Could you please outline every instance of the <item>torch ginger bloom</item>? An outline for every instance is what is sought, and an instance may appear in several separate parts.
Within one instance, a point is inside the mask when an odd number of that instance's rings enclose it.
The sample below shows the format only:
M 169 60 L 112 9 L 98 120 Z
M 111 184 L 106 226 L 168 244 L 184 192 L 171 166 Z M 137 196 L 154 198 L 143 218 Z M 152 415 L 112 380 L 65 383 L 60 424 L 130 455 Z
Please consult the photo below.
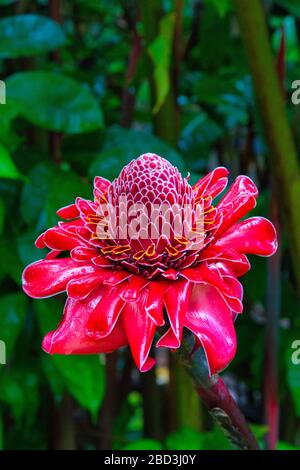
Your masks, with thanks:
M 77 198 L 75 203 L 58 210 L 57 215 L 65 220 L 42 234 L 36 241 L 37 248 L 50 248 L 45 260 L 32 263 L 23 272 L 23 290 L 34 299 L 48 297 L 67 291 L 67 298 L 63 318 L 56 330 L 47 334 L 43 341 L 43 349 L 50 354 L 82 354 L 109 353 L 129 344 L 136 365 L 143 372 L 148 370 L 156 363 L 149 353 L 157 327 L 163 334 L 155 346 L 175 349 L 180 347 L 184 327 L 195 335 L 197 346 L 203 346 L 212 375 L 224 369 L 233 358 L 236 350 L 235 319 L 242 310 L 243 289 L 238 279 L 251 268 L 246 254 L 270 256 L 277 250 L 276 231 L 269 221 L 261 217 L 253 217 L 239 222 L 256 204 L 258 191 L 254 183 L 247 176 L 239 176 L 215 207 L 212 200 L 226 188 L 228 172 L 224 167 L 217 168 L 192 187 L 168 161 L 153 154 L 144 154 L 124 167 L 119 177 L 111 183 L 100 177 L 94 179 L 94 201 Z M 130 237 L 127 230 L 129 223 L 118 210 L 115 225 L 126 234 L 121 238 L 118 231 L 112 236 L 103 236 L 110 233 L 109 220 L 104 210 L 107 204 L 118 209 L 120 197 L 126 198 L 128 205 L 143 204 L 146 208 L 156 204 L 168 207 L 191 207 L 190 227 L 194 237 L 200 237 L 200 243 L 194 243 L 184 236 L 175 236 L 172 214 L 156 215 L 156 224 L 146 222 L 140 229 L 144 236 Z M 202 228 L 198 230 L 196 207 L 200 202 L 202 209 Z M 166 226 L 169 234 L 165 235 Z

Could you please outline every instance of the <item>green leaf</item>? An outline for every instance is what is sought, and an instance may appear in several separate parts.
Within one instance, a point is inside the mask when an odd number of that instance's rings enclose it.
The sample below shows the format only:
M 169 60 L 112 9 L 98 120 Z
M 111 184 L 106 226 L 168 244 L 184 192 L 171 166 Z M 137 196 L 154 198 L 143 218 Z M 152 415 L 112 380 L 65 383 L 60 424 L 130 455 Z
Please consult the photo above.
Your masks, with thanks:
M 0 236 L 3 230 L 3 228 L 5 217 L 5 204 L 2 198 L 0 198 Z
M 167 436 L 166 445 L 169 450 L 203 450 L 202 443 L 202 435 L 198 432 L 194 430 L 187 427 L 182 427 L 179 431 L 171 433 Z
M 300 417 L 300 362 L 299 364 L 300 358 L 300 347 L 299 343 L 297 344 L 293 344 L 295 340 L 300 340 L 299 336 L 295 336 L 291 339 L 290 344 L 290 348 L 287 348 L 286 357 L 287 379 L 288 384 L 293 400 L 296 413 L 297 416 Z M 298 363 L 294 363 L 296 359 Z
M 173 37 L 175 21 L 175 13 L 169 13 L 162 18 L 160 22 L 160 33 L 148 47 L 148 51 L 154 65 L 154 78 L 156 89 L 156 102 L 153 111 L 155 114 L 159 111 L 166 98 L 170 88 L 170 70 L 172 51 Z
M 47 195 L 49 191 L 49 186 L 54 174 L 55 169 L 54 166 L 46 162 L 40 162 L 30 172 L 28 175 L 28 182 L 24 185 L 21 196 L 21 202 L 20 209 L 23 219 L 29 224 L 33 224 L 38 218 L 43 207 L 44 207 Z
M 296 446 L 284 441 L 279 441 L 276 450 L 282 450 L 280 451 L 289 450 L 299 450 L 299 447 Z
M 213 6 L 217 11 L 219 13 L 220 17 L 224 17 L 229 10 L 231 9 L 232 1 L 233 0 L 205 0 L 205 3 L 209 5 L 213 5 Z
M 52 361 L 56 369 L 59 373 L 65 387 L 74 398 L 85 408 L 89 411 L 94 419 L 96 418 L 104 396 L 105 388 L 105 370 L 100 355 L 53 355 L 47 359 Z M 55 328 L 63 312 L 63 304 L 56 299 L 47 299 L 47 301 L 42 301 L 36 302 L 35 307 L 41 331 L 43 335 Z M 55 388 L 60 385 L 55 377 Z
M 35 372 L 29 369 L 17 368 L 15 367 L 12 369 L 5 368 L 3 372 L 0 376 L 0 400 L 7 404 L 11 408 L 14 418 L 18 421 L 24 417 L 28 424 L 33 424 L 37 412 L 39 401 L 38 378 Z
M 10 294 L 0 297 L 0 339 L 5 342 L 6 348 L 6 357 L 7 361 L 11 358 L 14 348 L 16 342 L 24 326 L 25 316 L 28 303 L 28 299 L 26 297 L 23 293 L 18 293 L 14 294 Z
M 191 161 L 192 168 L 198 171 L 206 169 L 207 165 L 207 158 L 211 150 L 212 146 L 223 134 L 223 130 L 214 120 L 210 119 L 205 112 L 199 112 L 183 129 L 180 138 L 180 148 L 187 156 L 194 155 L 198 155 L 194 164 Z
M 72 396 L 85 408 L 89 411 L 94 419 L 96 418 L 101 404 L 104 397 L 105 387 L 105 370 L 99 355 L 71 355 L 67 356 L 59 355 L 54 355 L 52 359 L 56 367 L 64 379 L 65 385 Z
M 92 195 L 92 186 L 83 181 L 79 176 L 79 175 L 72 171 L 66 171 L 60 170 L 55 172 L 50 184 L 44 208 L 46 217 L 46 225 L 49 226 L 56 224 L 58 219 L 56 212 L 58 209 L 66 205 L 73 203 L 78 196 L 85 198 L 90 198 Z
M 296 16 L 300 17 L 300 4 L 298 0 L 274 0 L 277 4 L 285 9 L 292 14 Z
M 117 126 L 113 126 L 106 132 L 103 147 L 103 151 L 96 156 L 89 170 L 90 176 L 100 175 L 111 180 L 118 176 L 123 166 L 127 164 L 132 160 L 147 152 L 155 153 L 168 160 L 182 172 L 186 172 L 184 162 L 180 155 L 165 142 L 154 136 L 145 132 L 134 130 L 127 130 Z
M 7 150 L 0 143 L 0 177 L 2 178 L 15 179 L 23 179 L 23 176 L 20 174 L 13 161 Z
M 5 275 L 9 275 L 17 284 L 21 284 L 21 275 L 23 266 L 22 266 L 19 258 L 17 253 L 17 249 L 15 241 L 10 233 L 4 236 L 2 235 L 0 239 L 0 278 L 4 277 Z
M 87 132 L 101 128 L 103 124 L 103 120 L 102 113 L 96 100 L 89 88 L 69 77 L 58 73 L 38 71 L 31 72 L 21 72 L 11 76 L 6 80 L 7 100 L 13 101 L 19 112 L 23 117 L 36 125 L 50 130 L 64 132 L 72 134 Z
M 44 162 L 36 165 L 28 175 L 29 181 L 23 188 L 21 200 L 21 213 L 24 220 L 30 225 L 37 222 L 37 230 L 42 230 L 56 224 L 58 219 L 56 212 L 60 207 L 73 203 L 77 196 L 85 197 L 89 198 L 92 193 L 92 187 L 84 182 L 74 171 L 66 171 L 48 162 Z
M 7 17 L 0 20 L 0 58 L 11 58 L 26 57 L 41 54 L 58 48 L 66 43 L 66 37 L 60 25 L 49 18 L 40 15 L 28 14 L 22 14 L 17 16 Z
M 136 441 L 126 445 L 126 446 L 121 449 L 123 450 L 163 450 L 162 444 L 159 441 L 151 439 L 143 439 Z
M 0 408 L 0 450 L 3 450 L 4 448 L 4 438 L 3 440 L 4 435 L 3 422 L 2 411 Z

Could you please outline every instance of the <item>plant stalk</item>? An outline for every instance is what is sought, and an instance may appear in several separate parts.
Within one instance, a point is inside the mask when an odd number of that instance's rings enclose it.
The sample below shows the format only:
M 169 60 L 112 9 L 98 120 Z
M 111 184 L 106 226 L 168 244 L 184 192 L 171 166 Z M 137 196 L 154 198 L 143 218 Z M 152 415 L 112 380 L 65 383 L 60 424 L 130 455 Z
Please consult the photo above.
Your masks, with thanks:
M 243 38 L 263 123 L 266 140 L 270 149 L 269 156 L 278 200 L 281 204 L 281 208 L 291 251 L 291 258 L 294 264 L 294 271 L 297 284 L 300 292 L 300 222 L 298 209 L 300 196 L 300 176 L 297 153 L 294 141 L 287 117 L 285 102 L 279 77 L 276 70 L 276 66 L 271 49 L 263 6 L 261 0 L 252 0 L 249 8 L 249 0 L 234 0 L 235 7 L 240 27 L 241 34 Z
M 235 447 L 242 450 L 259 450 L 258 444 L 246 421 L 245 417 L 231 395 L 226 385 L 221 378 L 217 375 L 210 376 L 204 351 L 201 347 L 191 354 L 194 347 L 194 340 L 192 334 L 186 333 L 183 338 L 181 347 L 177 353 L 178 359 L 186 368 L 193 380 L 195 388 L 200 397 L 214 419 L 221 427 L 224 433 Z

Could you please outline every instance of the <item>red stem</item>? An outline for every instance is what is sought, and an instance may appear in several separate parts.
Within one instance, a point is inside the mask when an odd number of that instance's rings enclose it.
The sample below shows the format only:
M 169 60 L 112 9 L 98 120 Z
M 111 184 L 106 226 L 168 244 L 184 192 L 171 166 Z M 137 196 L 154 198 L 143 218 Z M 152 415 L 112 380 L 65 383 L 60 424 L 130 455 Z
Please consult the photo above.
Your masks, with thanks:
M 211 384 L 209 387 L 202 387 L 198 386 L 196 389 L 203 402 L 226 434 L 234 444 L 239 446 L 235 440 L 234 436 L 228 427 L 233 427 L 237 432 L 237 440 L 242 436 L 244 442 L 242 445 L 244 449 L 251 450 L 258 450 L 259 448 L 255 438 L 250 430 L 243 414 L 231 395 L 226 385 L 220 377 L 216 377 L 216 382 Z M 218 410 L 222 410 L 227 416 L 227 417 L 222 413 Z
M 125 84 L 122 95 L 122 102 L 121 117 L 120 122 L 123 127 L 130 128 L 132 123 L 134 113 L 135 101 L 135 90 L 131 89 L 130 85 L 135 75 L 137 66 L 141 53 L 142 49 L 141 38 L 135 29 L 132 32 L 133 38 L 131 51 L 129 59 L 127 71 L 126 75 Z
M 278 394 L 278 335 L 280 311 L 280 300 L 281 296 L 280 287 L 281 281 L 280 277 L 281 267 L 281 250 L 280 245 L 281 233 L 279 207 L 276 193 L 274 183 L 271 178 L 271 189 L 270 208 L 271 218 L 275 226 L 277 233 L 279 247 L 277 251 L 270 259 L 268 263 L 268 287 L 267 312 L 265 354 L 265 375 L 264 386 L 265 420 L 268 426 L 269 430 L 267 438 L 267 447 L 270 451 L 276 449 L 277 445 L 279 429 L 279 414 L 280 408 Z M 282 89 L 282 93 L 285 94 L 284 86 L 285 68 L 285 32 L 282 28 L 280 44 L 277 57 L 277 71 Z
M 225 434 L 234 445 L 240 449 L 247 450 L 258 450 L 259 447 L 240 409 L 234 400 L 225 384 L 218 375 L 210 376 L 208 369 L 206 357 L 202 348 L 195 350 L 195 342 L 191 333 L 185 333 L 182 340 L 181 346 L 177 351 L 178 358 L 186 368 L 193 380 L 197 392 L 213 417 L 221 427 Z

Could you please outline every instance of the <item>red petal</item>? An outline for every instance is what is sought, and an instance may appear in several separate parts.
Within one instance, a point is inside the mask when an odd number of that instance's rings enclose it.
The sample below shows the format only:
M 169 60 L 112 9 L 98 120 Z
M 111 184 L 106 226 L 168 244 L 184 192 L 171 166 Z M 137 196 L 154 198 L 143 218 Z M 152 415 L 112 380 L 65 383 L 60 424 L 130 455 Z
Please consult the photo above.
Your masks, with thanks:
M 257 187 L 249 177 L 245 176 L 239 176 L 232 185 L 225 196 L 221 200 L 217 207 L 218 211 L 222 213 L 223 217 L 222 223 L 216 233 L 218 238 L 224 231 L 230 227 L 255 207 L 258 193 Z
M 211 245 L 201 251 L 199 255 L 199 261 L 213 261 L 217 262 L 219 261 L 226 262 L 226 264 L 237 277 L 242 276 L 250 270 L 250 264 L 247 258 L 244 254 L 241 254 L 236 251 L 232 249 L 223 248 L 213 245 Z
M 84 198 L 77 197 L 76 200 L 76 205 L 82 216 L 84 216 L 91 215 L 96 213 L 97 207 L 92 201 L 83 199 Z
M 72 280 L 68 283 L 67 288 L 68 297 L 69 296 L 75 299 L 82 299 L 88 296 L 93 289 L 98 285 L 100 286 L 103 282 L 103 280 L 111 275 L 109 271 L 100 270 L 90 275 L 83 276 L 78 279 Z
M 90 264 L 79 264 L 68 258 L 58 258 L 60 259 L 48 260 L 41 260 L 33 263 L 24 270 L 22 277 L 23 288 L 26 294 L 34 298 L 42 298 L 55 295 L 66 290 L 67 285 L 69 281 L 87 274 L 97 272 L 97 268 Z
M 86 324 L 89 317 L 94 308 L 95 303 L 100 301 L 102 294 L 102 288 L 92 292 L 92 293 L 87 299 L 81 300 L 68 299 L 65 306 L 64 316 L 62 321 L 56 330 L 47 334 L 44 339 L 42 347 L 47 352 L 51 354 L 87 354 L 110 353 L 127 344 L 127 340 L 122 326 L 118 323 L 112 332 L 106 338 L 98 340 L 93 339 L 86 334 Z
M 98 304 L 93 306 L 94 308 L 87 323 L 87 334 L 91 337 L 95 339 L 99 339 L 105 337 L 109 335 L 113 329 L 124 306 L 124 302 L 121 298 L 121 294 L 124 288 L 124 287 L 119 285 L 114 287 L 104 287 L 105 292 L 102 298 Z
M 164 301 L 171 327 L 171 331 L 169 330 L 165 335 L 161 337 L 157 344 L 157 347 L 169 347 L 173 349 L 179 347 L 181 342 L 183 325 L 187 309 L 189 304 L 192 288 L 192 284 L 185 280 L 179 280 L 179 281 L 172 283 L 166 292 L 164 297 Z
M 203 178 L 198 181 L 193 187 L 193 189 L 196 193 L 197 197 L 207 194 L 213 198 L 222 192 L 225 188 L 227 184 L 228 178 L 227 178 L 229 171 L 224 167 L 218 167 Z
M 60 209 L 56 212 L 58 216 L 64 219 L 71 219 L 79 217 L 79 211 L 76 206 L 75 204 L 71 204 Z
M 112 265 L 111 261 L 104 257 L 100 255 L 92 259 L 93 264 L 100 267 L 107 267 L 112 266 Z
M 40 249 L 42 249 L 46 247 L 44 240 L 44 233 L 43 233 L 36 239 L 35 244 L 35 246 Z
M 58 257 L 61 253 L 61 250 L 52 250 L 46 254 L 45 259 L 49 260 L 50 259 L 54 259 Z
M 68 234 L 64 232 L 58 227 L 54 227 L 47 230 L 44 234 L 44 241 L 47 247 L 51 249 L 66 251 L 72 250 L 74 248 L 83 244 L 83 242 L 74 237 L 73 237 Z
M 114 286 L 120 284 L 124 281 L 132 277 L 132 274 L 126 271 L 121 271 L 113 272 L 109 271 L 108 270 L 109 274 L 105 279 L 103 283 L 105 284 L 103 285 Z
M 242 287 L 238 280 L 231 275 L 224 277 L 221 273 L 216 263 L 209 263 L 204 262 L 199 266 L 195 268 L 191 268 L 181 271 L 181 275 L 192 282 L 199 283 L 205 283 L 213 286 L 217 288 L 225 299 L 231 310 L 237 313 L 241 313 L 243 309 L 243 306 L 241 301 L 243 293 Z
M 163 303 L 164 294 L 168 287 L 168 283 L 163 281 L 156 282 L 152 280 L 146 288 L 148 292 L 147 301 L 146 299 L 145 309 L 147 314 L 153 321 L 157 326 L 164 326 L 163 310 L 164 302 Z
M 216 288 L 202 284 L 198 284 L 194 286 L 184 326 L 190 329 L 197 337 L 201 342 L 206 354 L 210 371 L 213 374 L 218 372 L 224 369 L 234 357 L 236 350 L 236 336 L 230 310 L 222 297 Z
M 178 279 L 178 272 L 174 269 L 172 268 L 170 268 L 168 269 L 162 273 L 162 276 L 167 279 L 174 281 Z
M 218 239 L 215 245 L 227 248 L 234 248 L 237 252 L 241 253 L 254 254 L 264 256 L 270 256 L 274 254 L 277 248 L 277 242 L 276 231 L 272 223 L 263 217 L 252 217 L 254 218 L 249 218 L 233 226 L 224 233 L 220 239 Z
M 124 327 L 135 363 L 141 372 L 145 372 L 152 368 L 155 363 L 154 359 L 148 357 L 152 342 L 155 334 L 156 326 L 149 316 L 145 314 L 145 308 L 148 291 L 145 289 L 142 293 L 139 301 L 127 303 L 122 315 L 122 319 Z
M 133 302 L 137 301 L 140 295 L 141 290 L 147 285 L 149 281 L 142 277 L 132 275 L 130 279 L 130 281 L 127 285 L 123 290 L 121 295 L 122 299 L 126 302 Z
M 78 246 L 72 250 L 70 254 L 72 259 L 76 261 L 92 260 L 93 258 L 97 256 L 98 253 L 96 249 L 84 247 L 85 246 Z

